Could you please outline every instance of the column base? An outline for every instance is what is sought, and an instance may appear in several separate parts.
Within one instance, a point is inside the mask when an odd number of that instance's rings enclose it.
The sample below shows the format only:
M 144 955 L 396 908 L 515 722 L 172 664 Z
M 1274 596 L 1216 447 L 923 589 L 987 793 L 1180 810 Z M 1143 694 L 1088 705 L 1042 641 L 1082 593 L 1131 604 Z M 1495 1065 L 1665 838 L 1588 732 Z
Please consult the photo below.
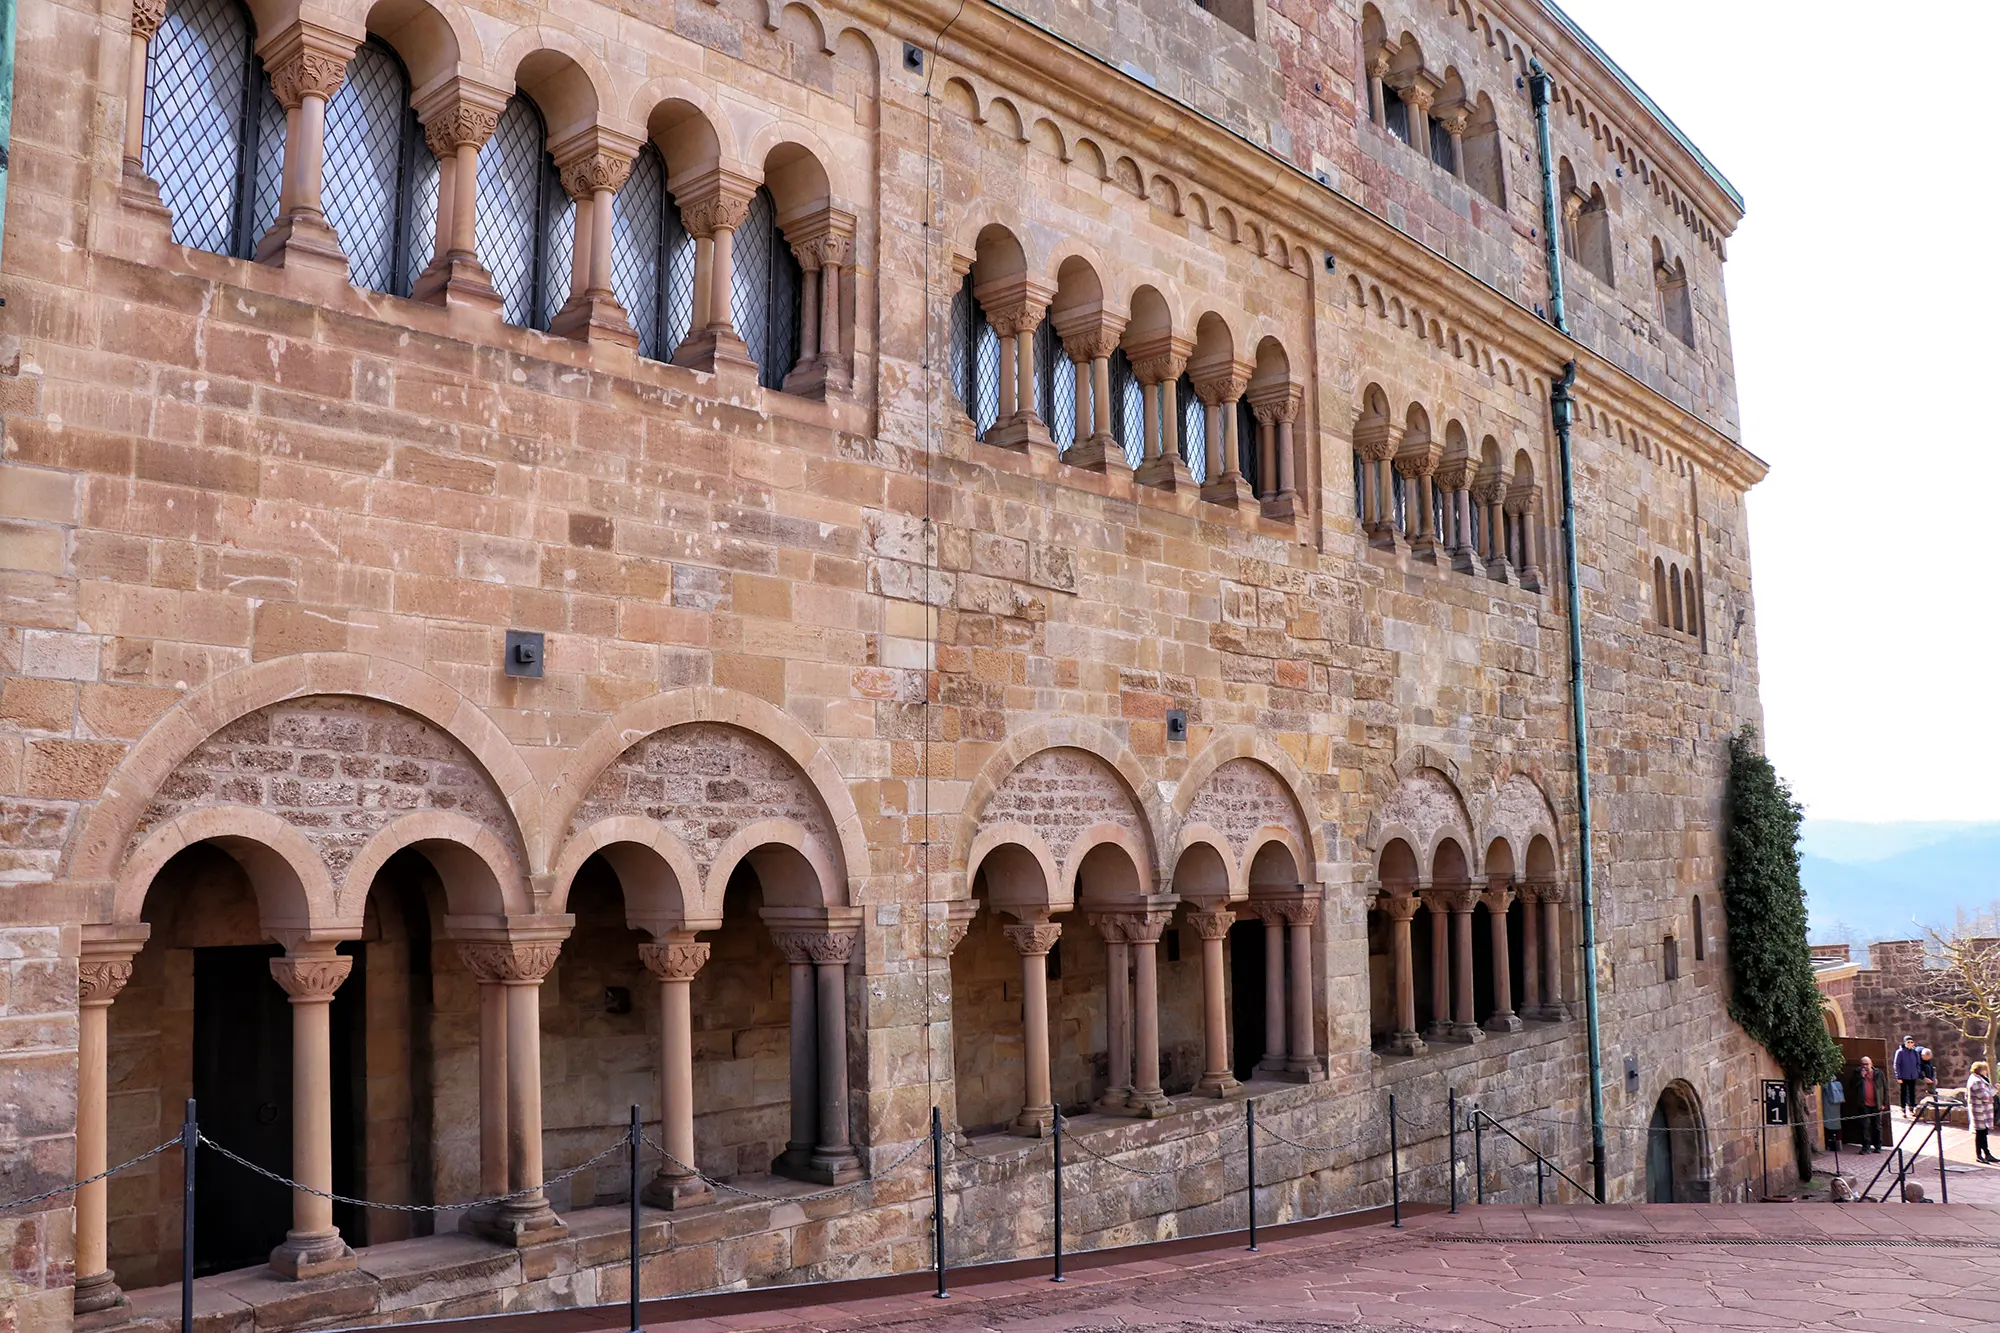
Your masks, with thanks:
M 1126 1114 L 1142 1118 L 1160 1118 L 1172 1109 L 1172 1102 L 1159 1090 L 1145 1091 L 1135 1090 L 1128 1101 Z
M 1053 1132 L 1055 1115 L 1054 1105 L 1024 1108 L 1008 1126 L 1008 1132 L 1017 1136 L 1035 1138 L 1049 1137 Z
M 1131 474 L 1132 468 L 1124 448 L 1113 436 L 1107 435 L 1093 435 L 1071 447 L 1062 457 L 1070 465 L 1096 472 Z
M 280 218 L 259 240 L 254 253 L 255 262 L 284 269 L 304 269 L 338 275 L 344 280 L 348 275 L 348 261 L 340 247 L 338 236 L 322 217 L 310 214 L 294 214 Z
M 1534 566 L 1528 566 L 1520 572 L 1520 586 L 1529 591 L 1538 592 L 1543 591 L 1543 582 L 1540 570 Z
M 1034 412 L 1017 412 L 1000 420 L 988 431 L 984 443 L 1000 447 L 1016 449 L 1031 453 L 1042 451 L 1053 454 L 1055 450 L 1054 443 L 1045 423 Z
M 1217 1073 L 1205 1073 L 1195 1086 L 1191 1095 L 1206 1097 L 1223 1098 L 1242 1086 L 1232 1073 L 1225 1071 Z
M 1486 1031 L 1476 1024 L 1454 1022 L 1448 1026 L 1447 1033 L 1450 1040 L 1466 1043 L 1482 1042 L 1486 1037 Z
M 813 1152 L 811 1146 L 788 1142 L 787 1148 L 772 1160 L 771 1169 L 772 1174 L 791 1179 L 808 1180 Z
M 864 1174 L 858 1156 L 850 1147 L 816 1149 L 808 1164 L 805 1178 L 817 1183 L 836 1186 L 848 1184 L 861 1179 Z
M 115 1273 L 108 1269 L 102 1272 L 77 1277 L 74 1285 L 73 1314 L 82 1315 L 112 1309 L 126 1304 L 125 1295 L 115 1281 Z
M 698 1175 L 688 1174 L 671 1174 L 663 1172 L 654 1177 L 641 1191 L 641 1202 L 647 1206 L 674 1211 L 680 1211 L 715 1203 L 717 1191 Z
M 1544 1004 L 1526 1013 L 1526 1017 L 1547 1022 L 1565 1022 L 1570 1016 L 1568 1007 L 1558 1002 L 1553 1004 Z
M 145 173 L 139 163 L 131 159 L 125 159 L 119 189 L 120 200 L 129 208 L 156 216 L 171 224 L 172 213 L 161 200 L 157 183 Z
M 1503 1014 L 1496 1013 L 1487 1020 L 1485 1027 L 1488 1032 L 1505 1033 L 1522 1031 L 1522 1018 L 1510 1012 Z
M 1484 563 L 1471 547 L 1462 547 L 1453 552 L 1452 565 L 1456 571 L 1478 577 L 1485 577 Z
M 434 259 L 417 278 L 410 299 L 447 308 L 468 308 L 499 314 L 504 301 L 492 284 L 490 273 L 470 254 L 448 253 L 441 259 Z
M 548 331 L 549 335 L 594 343 L 610 343 L 636 349 L 639 341 L 626 312 L 610 291 L 587 291 L 580 295 L 571 297 L 552 319 Z
M 756 362 L 751 357 L 746 343 L 734 331 L 709 328 L 690 333 L 672 355 L 671 363 L 686 368 L 718 374 L 731 371 L 748 374 L 753 379 L 759 374 Z
M 1300 508 L 1297 495 L 1292 492 L 1281 492 L 1264 499 L 1261 503 L 1264 517 L 1278 521 L 1295 521 L 1299 516 Z
M 1240 473 L 1225 473 L 1222 477 L 1212 479 L 1201 486 L 1201 497 L 1204 501 L 1239 508 L 1251 507 L 1257 503 L 1254 493 Z
M 338 1232 L 327 1233 L 288 1233 L 286 1240 L 273 1250 L 269 1261 L 272 1269 L 284 1277 L 297 1280 L 321 1277 L 353 1270 L 357 1265 L 356 1257 Z
M 542 1197 L 531 1196 L 526 1199 L 512 1201 L 499 1205 L 483 1219 L 478 1219 L 472 1230 L 485 1238 L 513 1248 L 522 1248 L 564 1238 L 568 1234 L 567 1227 Z
M 1515 583 L 1510 562 L 1502 558 L 1487 562 L 1485 572 L 1487 577 L 1495 581 L 1510 585 Z
M 1199 493 L 1198 488 L 1184 460 L 1176 454 L 1166 454 L 1146 459 L 1133 471 L 1136 483 L 1172 493 Z
M 1370 544 L 1379 549 L 1395 551 L 1407 551 L 1408 543 L 1403 533 L 1392 526 L 1379 524 L 1369 530 Z
M 1127 1114 L 1130 1105 L 1131 1095 L 1130 1088 L 1110 1088 L 1092 1103 L 1092 1109 L 1101 1113 L 1118 1115 Z
M 1286 1056 L 1267 1056 L 1259 1061 L 1254 1068 L 1253 1073 L 1264 1078 L 1281 1079 L 1287 1066 Z
M 1286 1081 L 1307 1084 L 1324 1081 L 1326 1077 L 1325 1071 L 1316 1060 L 1304 1063 L 1288 1062 L 1285 1068 L 1278 1076 Z
M 1411 1056 L 1422 1054 L 1428 1047 L 1422 1037 L 1413 1030 L 1393 1033 L 1387 1048 L 1392 1054 Z
M 1409 545 L 1410 559 L 1433 564 L 1442 563 L 1441 550 L 1433 538 L 1421 535 L 1411 539 Z

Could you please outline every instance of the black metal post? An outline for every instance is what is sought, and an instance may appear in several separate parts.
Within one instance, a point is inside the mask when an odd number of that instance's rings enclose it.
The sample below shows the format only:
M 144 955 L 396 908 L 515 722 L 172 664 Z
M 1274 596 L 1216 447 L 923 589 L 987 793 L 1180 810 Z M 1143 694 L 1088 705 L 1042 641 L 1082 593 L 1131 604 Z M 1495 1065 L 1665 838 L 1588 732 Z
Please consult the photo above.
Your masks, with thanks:
M 1475 1106 L 1472 1114 L 1475 1142 L 1475 1162 L 1476 1200 L 1480 1205 L 1484 1205 L 1483 1148 L 1483 1110 Z
M 630 1290 L 629 1297 L 629 1313 L 630 1333 L 641 1333 L 640 1165 L 641 1127 L 639 1106 L 634 1103 L 630 1109 L 630 1120 L 628 1142 L 630 1187 L 629 1216 Z
M 199 1134 L 195 1098 L 189 1098 L 186 1102 L 184 1122 L 181 1135 L 184 1179 L 183 1198 L 183 1246 L 181 1312 L 181 1333 L 193 1333 L 194 1322 L 193 1295 L 195 1240 L 196 1163 Z
M 1544 1159 L 1537 1151 L 1535 1164 L 1537 1180 L 1537 1207 L 1544 1205 L 1544 1184 L 1545 1180 Z
M 943 1142 L 941 1110 L 935 1105 L 932 1109 L 931 1124 L 934 1219 L 935 1264 L 937 1280 L 936 1299 L 948 1299 L 946 1280 L 944 1197 L 942 1178 L 942 1156 Z
M 1396 1100 L 1394 1094 L 1390 1094 L 1388 1099 L 1391 1167 L 1392 1177 L 1392 1227 L 1401 1228 L 1400 1211 L 1400 1187 Z
M 1945 1204 L 1949 1203 L 1942 1115 L 1942 1105 L 1933 1097 L 1933 1105 L 1935 1129 L 1937 1140 L 1941 1203 Z M 1970 1107 L 1968 1101 L 1968 1116 L 1970 1119 Z
M 1899 1142 L 1894 1149 L 1897 1160 L 1897 1202 L 1907 1202 L 1905 1189 L 1907 1164 L 1905 1160 L 1903 1146 Z
M 1768 1125 L 1760 1128 L 1761 1191 L 1764 1198 L 1770 1198 L 1768 1171 Z
M 1455 1088 L 1448 1089 L 1449 1159 L 1449 1213 L 1456 1214 L 1458 1210 L 1458 1197 L 1459 1193 L 1456 1175 L 1458 1125 L 1456 1117 L 1456 1103 Z
M 1245 1103 L 1247 1140 L 1246 1145 L 1247 1205 L 1249 1240 L 1249 1252 L 1258 1251 L 1256 1205 L 1256 1165 L 1255 1161 L 1256 1133 L 1254 1110 L 1254 1100 L 1246 1099 Z
M 1053 1187 L 1054 1205 L 1054 1270 L 1051 1282 L 1064 1283 L 1063 1266 L 1063 1202 L 1062 1115 L 1058 1106 L 1054 1112 L 1052 1139 L 1054 1167 Z

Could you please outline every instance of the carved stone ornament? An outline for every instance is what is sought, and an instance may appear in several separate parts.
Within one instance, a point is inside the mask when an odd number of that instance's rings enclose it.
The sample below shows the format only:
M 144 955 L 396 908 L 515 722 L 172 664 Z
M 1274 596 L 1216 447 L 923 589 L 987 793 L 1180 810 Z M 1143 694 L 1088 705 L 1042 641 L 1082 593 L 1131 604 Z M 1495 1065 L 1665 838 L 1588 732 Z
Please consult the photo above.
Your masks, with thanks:
M 829 231 L 807 242 L 805 248 L 811 252 L 822 267 L 848 267 L 852 265 L 853 240 L 851 236 Z
M 1311 925 L 1316 922 L 1321 902 L 1317 898 L 1303 897 L 1278 900 L 1275 905 L 1276 911 L 1287 924 L 1295 926 Z
M 963 915 L 953 914 L 940 921 L 933 922 L 933 956 L 948 958 L 965 939 L 973 923 L 974 917 L 970 912 Z
M 681 205 L 683 225 L 691 236 L 712 236 L 722 230 L 734 230 L 746 220 L 751 197 L 725 192 L 718 192 L 706 198 Z
M 1145 911 L 1128 914 L 1125 919 L 1128 938 L 1135 944 L 1152 944 L 1159 941 L 1166 926 L 1172 921 L 1173 913 L 1172 909 L 1150 909 Z
M 1062 932 L 1062 925 L 1055 923 L 1033 923 L 1010 924 L 1003 927 L 1004 934 L 1016 950 L 1024 956 L 1040 956 L 1048 954 L 1058 942 Z
M 1063 337 L 1062 344 L 1066 354 L 1072 362 L 1080 361 L 1089 362 L 1110 357 L 1119 345 L 1119 334 L 1106 328 Z
M 1407 892 L 1385 892 L 1377 900 L 1379 908 L 1393 920 L 1407 922 L 1411 920 L 1422 903 L 1417 895 Z
M 1236 375 L 1211 375 L 1193 380 L 1196 392 L 1203 402 L 1210 407 L 1232 403 L 1240 399 L 1248 384 L 1247 377 Z
M 424 126 L 426 142 L 433 154 L 442 161 L 454 157 L 460 146 L 482 147 L 496 130 L 499 116 L 497 111 L 463 102 L 435 115 Z
M 690 981 L 708 961 L 712 947 L 708 942 L 671 940 L 666 942 L 654 942 L 641 944 L 638 949 L 642 963 L 657 978 L 664 981 Z
M 1394 455 L 1400 445 L 1403 433 L 1402 427 L 1378 419 L 1361 423 L 1356 427 L 1353 438 L 1354 446 L 1366 461 L 1378 462 Z
M 1460 491 L 1468 489 L 1476 470 L 1472 460 L 1461 457 L 1446 460 L 1439 464 L 1434 475 L 1436 484 L 1447 490 Z
M 857 931 L 797 930 L 772 931 L 774 943 L 790 962 L 810 962 L 816 964 L 847 964 L 851 959 L 859 937 Z
M 286 109 L 296 109 L 308 95 L 329 102 L 344 80 L 347 60 L 326 52 L 303 48 L 295 51 L 269 72 L 273 94 Z
M 1565 901 L 1566 893 L 1562 886 L 1544 881 L 1537 883 L 1531 883 L 1523 887 L 1525 892 L 1533 892 L 1539 902 L 1560 904 Z
M 1476 479 L 1472 487 L 1473 496 L 1480 504 L 1489 506 L 1502 500 L 1506 493 L 1508 483 L 1504 475 L 1498 478 L 1488 477 Z
M 1428 450 L 1421 453 L 1397 454 L 1393 464 L 1396 472 L 1407 479 L 1429 476 L 1434 470 L 1436 465 L 1436 450 Z
M 131 23 L 133 34 L 143 40 L 150 41 L 164 21 L 166 9 L 165 0 L 134 0 Z
M 333 955 L 322 957 L 280 957 L 270 961 L 270 973 L 294 1000 L 330 1000 L 334 993 L 351 972 L 353 960 L 350 956 Z
M 600 190 L 615 192 L 622 187 L 629 175 L 633 164 L 631 160 L 604 153 L 594 153 L 565 165 L 559 170 L 562 187 L 571 198 L 580 201 L 590 197 Z
M 1512 888 L 1490 888 L 1482 895 L 1480 900 L 1487 908 L 1489 912 L 1498 915 L 1504 915 L 1509 909 L 1516 896 Z
M 469 969 L 482 981 L 523 983 L 541 981 L 556 964 L 561 946 L 559 941 L 480 941 L 460 942 L 461 956 Z
M 1185 357 L 1168 354 L 1144 358 L 1133 363 L 1133 371 L 1136 379 L 1143 385 L 1148 387 L 1170 381 L 1177 380 L 1185 366 Z
M 1236 919 L 1233 913 L 1226 909 L 1190 911 L 1187 920 L 1201 939 L 1208 940 L 1217 940 L 1226 938 Z
M 129 980 L 133 971 L 133 962 L 129 960 L 107 961 L 87 960 L 81 964 L 79 978 L 79 1003 L 85 1005 L 109 1005 Z
M 1023 333 L 1033 333 L 1039 326 L 1043 311 L 1029 304 L 1023 303 L 1008 307 L 986 311 L 987 321 L 993 332 L 1001 339 L 1011 339 Z

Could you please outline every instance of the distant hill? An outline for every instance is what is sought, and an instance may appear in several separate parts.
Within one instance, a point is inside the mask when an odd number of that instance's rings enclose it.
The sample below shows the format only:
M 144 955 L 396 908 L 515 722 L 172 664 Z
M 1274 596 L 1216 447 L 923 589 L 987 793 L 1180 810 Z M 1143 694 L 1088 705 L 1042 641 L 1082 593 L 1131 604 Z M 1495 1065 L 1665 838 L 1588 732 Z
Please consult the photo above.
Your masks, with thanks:
M 1877 940 L 1917 937 L 1924 925 L 1950 926 L 1961 910 L 1972 913 L 1993 905 L 2000 896 L 2000 824 L 1946 823 L 1873 824 L 1806 819 L 1801 834 L 1801 874 L 1807 897 L 1813 940 L 1863 944 Z

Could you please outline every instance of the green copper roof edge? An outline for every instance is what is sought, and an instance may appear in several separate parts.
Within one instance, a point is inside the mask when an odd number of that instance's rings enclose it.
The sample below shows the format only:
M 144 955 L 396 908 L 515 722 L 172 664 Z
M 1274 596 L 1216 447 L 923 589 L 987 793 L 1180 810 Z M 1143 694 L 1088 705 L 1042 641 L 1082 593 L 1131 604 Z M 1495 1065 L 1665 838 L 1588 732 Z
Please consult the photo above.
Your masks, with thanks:
M 1725 193 L 1740 212 L 1746 208 L 1743 196 L 1714 163 L 1613 58 L 1578 24 L 1551 0 L 1538 0 L 1541 8 L 1603 65 L 1647 110 L 1697 162 L 1705 172 Z

